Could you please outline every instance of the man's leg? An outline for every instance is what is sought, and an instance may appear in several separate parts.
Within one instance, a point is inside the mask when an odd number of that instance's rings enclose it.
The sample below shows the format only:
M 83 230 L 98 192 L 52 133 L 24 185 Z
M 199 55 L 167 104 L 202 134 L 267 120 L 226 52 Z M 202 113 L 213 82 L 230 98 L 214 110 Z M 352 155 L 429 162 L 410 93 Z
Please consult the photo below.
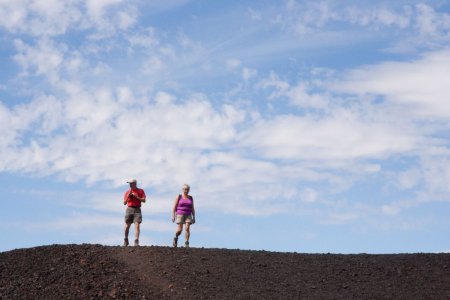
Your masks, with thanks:
M 128 239 L 129 231 L 131 224 L 132 223 L 125 223 L 124 238 L 124 246 L 128 246 Z
M 140 232 L 140 224 L 139 222 L 135 222 L 135 240 L 139 240 Z
M 141 221 L 142 223 L 142 216 L 140 208 L 138 209 L 136 209 L 134 217 L 135 231 L 135 239 L 134 246 L 139 246 L 140 227 L 140 225 Z

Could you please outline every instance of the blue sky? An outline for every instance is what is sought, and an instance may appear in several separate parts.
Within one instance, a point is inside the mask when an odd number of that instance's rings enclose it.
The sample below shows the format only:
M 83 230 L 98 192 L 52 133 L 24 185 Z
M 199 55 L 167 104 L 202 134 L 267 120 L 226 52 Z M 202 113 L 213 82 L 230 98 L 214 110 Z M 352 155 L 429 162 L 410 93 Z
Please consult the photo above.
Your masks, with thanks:
M 189 183 L 196 203 L 197 222 L 192 229 L 191 246 L 324 253 L 450 252 L 450 3 L 446 1 L 205 1 L 39 0 L 0 1 L 0 176 L 2 198 L 0 251 L 56 243 L 95 243 L 118 246 L 122 241 L 124 207 L 121 203 L 129 178 L 136 178 L 149 197 L 143 209 L 141 245 L 169 245 L 176 226 L 170 222 L 172 203 L 184 183 Z

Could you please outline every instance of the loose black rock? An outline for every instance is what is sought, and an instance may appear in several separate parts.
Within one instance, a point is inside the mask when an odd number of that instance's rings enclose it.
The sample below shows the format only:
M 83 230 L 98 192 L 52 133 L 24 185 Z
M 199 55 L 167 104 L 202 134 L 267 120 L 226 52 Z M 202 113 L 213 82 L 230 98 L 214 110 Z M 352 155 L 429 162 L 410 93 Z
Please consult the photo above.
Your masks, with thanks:
M 367 255 L 309 254 L 198 248 L 191 249 L 160 247 L 116 247 L 84 244 L 80 245 L 55 245 L 9 251 L 0 253 L 0 299 L 300 299 L 450 299 L 450 254 L 409 254 Z

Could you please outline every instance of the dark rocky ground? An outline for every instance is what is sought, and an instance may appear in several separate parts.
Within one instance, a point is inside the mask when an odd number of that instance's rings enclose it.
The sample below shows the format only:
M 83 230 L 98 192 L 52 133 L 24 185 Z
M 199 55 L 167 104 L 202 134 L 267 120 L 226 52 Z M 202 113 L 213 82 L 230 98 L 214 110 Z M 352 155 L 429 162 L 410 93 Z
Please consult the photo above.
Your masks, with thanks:
M 80 245 L 57 245 L 15 250 L 0 253 L 0 299 L 124 299 L 278 299 L 450 299 L 450 254 L 339 255 L 335 254 L 304 254 L 216 249 L 152 247 L 114 247 L 84 244 Z

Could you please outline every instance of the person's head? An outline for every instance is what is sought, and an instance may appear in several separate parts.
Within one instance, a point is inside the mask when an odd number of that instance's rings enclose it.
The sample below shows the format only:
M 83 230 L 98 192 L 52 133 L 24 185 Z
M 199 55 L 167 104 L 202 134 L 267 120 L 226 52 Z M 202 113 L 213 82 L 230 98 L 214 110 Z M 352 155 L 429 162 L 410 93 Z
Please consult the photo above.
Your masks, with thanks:
M 131 188 L 133 189 L 137 187 L 137 180 L 135 179 L 130 179 L 132 180 L 128 180 L 127 183 L 129 183 L 130 187 Z
M 183 193 L 188 194 L 190 190 L 190 186 L 188 184 L 184 184 L 182 187 L 182 189 Z

